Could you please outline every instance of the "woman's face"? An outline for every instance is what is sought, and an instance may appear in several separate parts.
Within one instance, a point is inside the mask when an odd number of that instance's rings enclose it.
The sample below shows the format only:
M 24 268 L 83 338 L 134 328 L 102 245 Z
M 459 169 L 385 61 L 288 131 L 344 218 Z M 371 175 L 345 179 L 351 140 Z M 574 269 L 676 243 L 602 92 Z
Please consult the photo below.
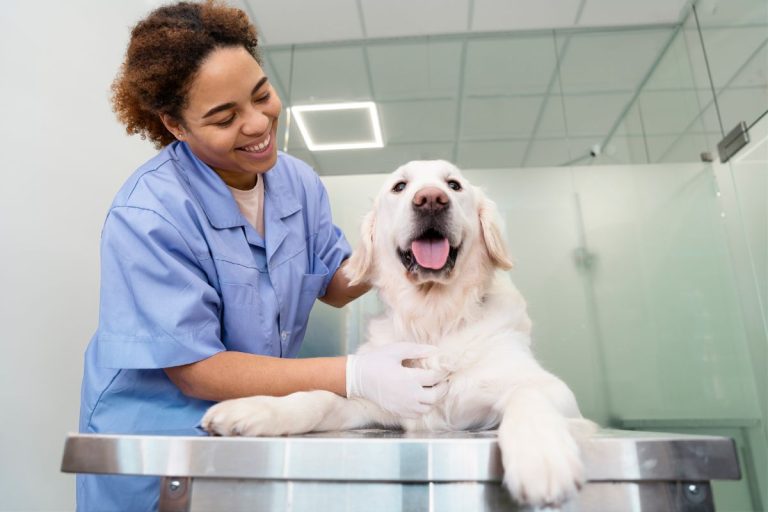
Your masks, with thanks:
M 254 186 L 258 175 L 266 172 L 274 166 L 277 160 L 277 127 L 282 104 L 259 64 L 243 47 L 225 47 L 214 50 L 202 63 L 189 88 L 186 107 L 182 113 L 183 122 L 172 129 L 165 118 L 166 124 L 180 139 L 185 141 L 196 155 L 215 170 L 226 183 L 234 188 L 248 189 Z

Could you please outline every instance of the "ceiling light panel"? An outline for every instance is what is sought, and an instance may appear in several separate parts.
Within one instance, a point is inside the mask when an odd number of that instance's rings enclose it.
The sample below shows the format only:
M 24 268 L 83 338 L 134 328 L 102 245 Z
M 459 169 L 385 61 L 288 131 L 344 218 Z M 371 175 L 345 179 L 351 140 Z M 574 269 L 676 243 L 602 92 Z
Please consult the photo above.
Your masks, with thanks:
M 362 109 L 343 109 L 330 111 L 311 111 L 303 113 L 302 118 L 308 132 L 312 134 L 312 141 L 318 145 L 334 144 L 340 141 L 347 141 L 357 143 L 363 143 L 374 139 L 373 128 L 367 111 Z
M 291 107 L 291 112 L 294 120 L 301 133 L 305 143 L 310 151 L 346 150 L 355 149 L 378 148 L 383 147 L 383 141 L 377 109 L 373 102 L 354 102 L 352 103 L 301 105 Z

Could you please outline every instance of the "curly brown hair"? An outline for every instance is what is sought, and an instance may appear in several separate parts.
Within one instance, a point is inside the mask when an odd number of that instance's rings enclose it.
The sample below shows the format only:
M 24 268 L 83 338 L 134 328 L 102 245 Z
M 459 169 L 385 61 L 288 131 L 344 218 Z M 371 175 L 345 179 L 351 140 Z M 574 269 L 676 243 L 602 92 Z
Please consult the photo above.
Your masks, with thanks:
M 127 134 L 138 134 L 144 139 L 149 138 L 158 149 L 176 140 L 161 122 L 160 114 L 166 114 L 181 122 L 181 112 L 186 106 L 188 89 L 202 62 L 215 48 L 243 46 L 261 65 L 261 60 L 258 52 L 256 31 L 244 11 L 210 0 L 203 3 L 181 2 L 156 9 L 133 28 L 124 63 L 112 85 L 112 105 L 117 117 L 125 125 Z

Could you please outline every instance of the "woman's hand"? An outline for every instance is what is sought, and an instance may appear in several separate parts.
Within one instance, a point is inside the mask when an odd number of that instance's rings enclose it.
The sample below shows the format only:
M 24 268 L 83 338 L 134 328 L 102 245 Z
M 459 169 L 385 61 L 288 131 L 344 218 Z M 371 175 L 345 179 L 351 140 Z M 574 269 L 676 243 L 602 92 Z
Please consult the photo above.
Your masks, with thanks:
M 389 412 L 405 418 L 414 418 L 427 413 L 445 392 L 445 372 L 419 368 L 410 368 L 402 365 L 403 360 L 424 358 L 434 354 L 437 348 L 430 345 L 400 342 L 392 344 L 361 354 L 347 356 L 346 373 L 347 398 L 360 397 L 370 400 Z

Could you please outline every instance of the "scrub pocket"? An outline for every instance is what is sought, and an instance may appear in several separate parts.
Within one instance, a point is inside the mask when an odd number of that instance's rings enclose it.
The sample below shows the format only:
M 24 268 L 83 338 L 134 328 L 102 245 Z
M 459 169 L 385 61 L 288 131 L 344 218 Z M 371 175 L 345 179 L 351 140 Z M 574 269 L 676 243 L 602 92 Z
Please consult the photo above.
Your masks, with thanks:
M 274 353 L 269 329 L 264 323 L 263 310 L 258 290 L 259 280 L 258 271 L 254 269 L 248 269 L 254 271 L 247 282 L 221 282 L 222 316 L 222 339 L 227 349 L 251 353 L 270 355 Z
M 328 278 L 329 271 L 325 268 L 325 272 L 320 274 L 304 274 L 302 278 L 302 282 L 300 294 L 302 295 L 302 305 L 305 305 L 311 308 L 312 300 L 317 299 L 323 286 Z M 304 300 L 310 300 L 308 304 L 303 303 Z M 299 310 L 302 311 L 306 308 L 300 307 Z
M 299 291 L 292 317 L 293 319 L 290 339 L 298 341 L 303 339 L 305 333 L 311 310 L 320 293 L 330 278 L 328 269 L 324 263 L 317 257 L 314 266 L 315 273 L 311 273 L 303 274 Z M 292 354 L 296 350 L 297 353 L 300 343 L 291 343 L 291 347 L 287 347 L 287 353 Z M 296 345 L 295 350 L 293 345 Z
M 230 283 L 221 283 L 222 300 L 225 306 L 234 307 L 246 308 L 254 305 L 256 301 L 256 292 L 254 286 L 250 284 Z
M 324 286 L 328 281 L 330 277 L 328 268 L 319 256 L 313 255 L 313 273 L 307 273 L 302 276 L 301 291 L 301 295 L 307 295 L 317 299 Z M 311 301 L 308 307 L 311 308 Z M 300 312 L 305 309 L 300 308 Z

